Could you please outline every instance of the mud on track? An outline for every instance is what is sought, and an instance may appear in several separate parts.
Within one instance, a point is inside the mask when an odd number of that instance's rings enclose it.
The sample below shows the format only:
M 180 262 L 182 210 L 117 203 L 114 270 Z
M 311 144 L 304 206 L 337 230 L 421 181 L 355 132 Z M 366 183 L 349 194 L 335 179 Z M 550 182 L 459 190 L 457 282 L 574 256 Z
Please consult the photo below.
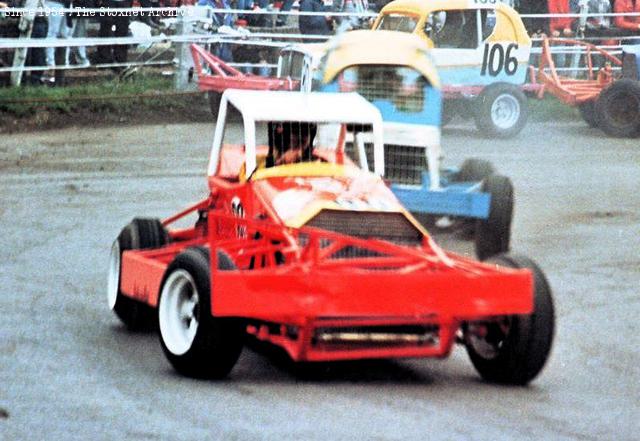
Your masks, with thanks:
M 0 439 L 116 440 L 121 439 L 201 440 L 206 439 L 487 439 L 636 440 L 640 429 L 640 356 L 638 345 L 640 306 L 640 148 L 634 140 L 610 140 L 576 122 L 570 125 L 530 124 L 515 141 L 479 140 L 471 127 L 455 126 L 444 131 L 445 165 L 459 165 L 465 157 L 476 156 L 492 160 L 499 171 L 511 177 L 517 189 L 513 249 L 535 258 L 546 271 L 555 292 L 558 326 L 553 354 L 541 376 L 528 388 L 500 387 L 481 383 L 461 347 L 448 360 L 369 361 L 324 366 L 320 376 L 304 380 L 278 358 L 246 349 L 228 381 L 200 382 L 176 376 L 162 356 L 157 335 L 127 333 L 107 309 L 105 294 L 107 260 L 112 239 L 134 215 L 163 217 L 205 195 L 204 173 L 213 127 L 209 124 L 66 130 L 2 136 L 0 151 L 0 409 Z

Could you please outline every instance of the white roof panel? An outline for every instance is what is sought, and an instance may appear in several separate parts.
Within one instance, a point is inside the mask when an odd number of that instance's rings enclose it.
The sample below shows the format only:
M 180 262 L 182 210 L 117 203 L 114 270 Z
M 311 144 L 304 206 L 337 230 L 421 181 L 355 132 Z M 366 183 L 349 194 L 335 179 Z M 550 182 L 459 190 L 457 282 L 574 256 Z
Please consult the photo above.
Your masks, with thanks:
M 299 121 L 335 123 L 340 122 L 366 124 L 381 123 L 381 116 L 378 109 L 357 93 L 298 92 L 272 91 L 238 90 L 230 89 L 224 92 L 223 98 L 236 107 L 245 118 L 255 121 Z

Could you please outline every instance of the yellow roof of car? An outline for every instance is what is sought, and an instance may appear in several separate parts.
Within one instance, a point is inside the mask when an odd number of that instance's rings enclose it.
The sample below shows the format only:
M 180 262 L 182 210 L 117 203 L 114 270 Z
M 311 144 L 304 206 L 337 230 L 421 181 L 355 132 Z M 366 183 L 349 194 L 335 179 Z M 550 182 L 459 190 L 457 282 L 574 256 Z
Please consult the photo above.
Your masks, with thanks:
M 324 68 L 324 76 L 323 80 L 326 84 L 331 81 L 341 72 L 349 66 L 366 64 L 381 65 L 397 65 L 411 67 L 419 72 L 435 87 L 441 87 L 437 71 L 428 53 L 428 48 L 423 40 L 412 34 L 390 31 L 359 30 L 341 34 L 329 42 L 327 56 Z
M 476 4 L 468 0 L 394 0 L 383 7 L 380 12 L 383 13 L 393 11 L 410 11 L 420 15 L 426 14 L 435 10 L 450 10 L 467 9 L 471 6 L 476 6 Z
M 499 41 L 510 35 L 515 34 L 515 42 L 525 45 L 530 45 L 531 41 L 525 28 L 521 18 L 517 11 L 505 4 L 500 2 L 492 3 L 480 3 L 473 0 L 394 0 L 382 8 L 376 21 L 377 23 L 382 15 L 393 13 L 401 13 L 414 15 L 424 17 L 434 11 L 460 10 L 469 9 L 494 9 L 504 15 L 505 20 L 499 19 L 491 41 Z M 509 33 L 507 30 L 513 30 Z

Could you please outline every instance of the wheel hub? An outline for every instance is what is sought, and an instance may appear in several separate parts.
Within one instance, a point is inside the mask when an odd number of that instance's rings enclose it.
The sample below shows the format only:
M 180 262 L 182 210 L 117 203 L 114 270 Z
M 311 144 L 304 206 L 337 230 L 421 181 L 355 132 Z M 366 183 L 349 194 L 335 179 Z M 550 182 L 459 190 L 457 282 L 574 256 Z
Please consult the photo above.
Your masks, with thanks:
M 176 355 L 181 355 L 185 353 L 191 348 L 197 332 L 200 319 L 199 296 L 195 283 L 191 275 L 186 270 L 175 270 L 167 279 L 162 290 L 159 307 L 159 323 L 162 340 L 169 351 Z
M 464 334 L 466 344 L 470 346 L 478 355 L 485 359 L 490 360 L 496 358 L 499 354 L 501 349 L 505 343 L 511 329 L 511 319 L 508 317 L 503 317 L 493 321 L 473 322 L 468 324 Z
M 495 99 L 491 107 L 491 115 L 493 123 L 498 127 L 502 129 L 509 129 L 516 124 L 520 116 L 520 103 L 515 96 L 508 94 L 502 94 Z

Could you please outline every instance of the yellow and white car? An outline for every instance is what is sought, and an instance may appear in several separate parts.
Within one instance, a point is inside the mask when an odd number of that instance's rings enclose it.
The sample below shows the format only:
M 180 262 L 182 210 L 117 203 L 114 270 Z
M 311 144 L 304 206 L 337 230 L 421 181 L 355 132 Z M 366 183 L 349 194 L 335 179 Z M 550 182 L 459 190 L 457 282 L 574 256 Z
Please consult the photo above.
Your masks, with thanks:
M 429 50 L 442 82 L 445 101 L 445 121 L 452 112 L 474 117 L 479 130 L 490 136 L 509 137 L 516 135 L 525 125 L 527 117 L 527 104 L 523 89 L 528 69 L 531 41 L 519 15 L 514 9 L 496 0 L 396 0 L 384 6 L 373 25 L 373 30 L 409 33 L 419 36 Z M 468 100 L 473 100 L 473 106 L 469 106 Z

